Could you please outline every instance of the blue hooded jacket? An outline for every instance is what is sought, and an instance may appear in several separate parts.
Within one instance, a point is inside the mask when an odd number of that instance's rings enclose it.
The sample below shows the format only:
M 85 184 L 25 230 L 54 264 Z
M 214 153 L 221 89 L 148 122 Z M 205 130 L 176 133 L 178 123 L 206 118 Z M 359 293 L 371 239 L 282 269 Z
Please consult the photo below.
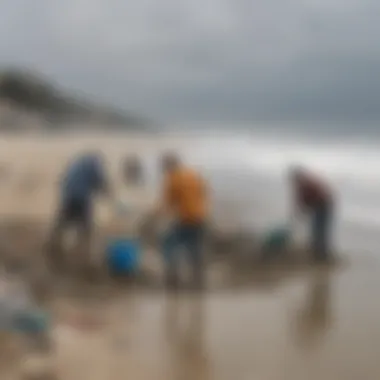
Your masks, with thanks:
M 63 179 L 62 186 L 62 196 L 64 202 L 75 200 L 75 201 L 82 202 L 89 204 L 96 193 L 106 187 L 106 183 L 105 179 L 104 170 L 100 157 L 95 154 L 88 154 L 79 158 L 72 163 L 67 170 Z

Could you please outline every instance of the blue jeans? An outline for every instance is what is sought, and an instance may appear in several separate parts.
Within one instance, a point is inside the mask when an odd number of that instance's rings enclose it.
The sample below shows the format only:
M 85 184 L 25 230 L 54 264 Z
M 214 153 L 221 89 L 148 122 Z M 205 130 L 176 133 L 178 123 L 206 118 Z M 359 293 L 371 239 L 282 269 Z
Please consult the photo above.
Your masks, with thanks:
M 179 263 L 180 256 L 178 250 L 184 247 L 187 258 L 192 270 L 194 283 L 200 286 L 203 282 L 203 252 L 204 224 L 190 224 L 178 223 L 170 229 L 164 238 L 163 247 L 163 251 L 165 262 L 167 280 L 176 282 L 178 281 Z
M 312 240 L 311 244 L 315 259 L 322 261 L 328 259 L 330 252 L 330 233 L 332 217 L 333 212 L 331 204 L 321 204 L 313 209 L 312 222 Z

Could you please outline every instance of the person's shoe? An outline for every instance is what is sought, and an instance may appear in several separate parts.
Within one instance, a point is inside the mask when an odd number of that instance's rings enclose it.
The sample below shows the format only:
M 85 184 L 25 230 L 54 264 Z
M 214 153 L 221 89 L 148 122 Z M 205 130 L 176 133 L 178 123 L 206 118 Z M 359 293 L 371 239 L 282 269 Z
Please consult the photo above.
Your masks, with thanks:
M 47 259 L 47 266 L 49 270 L 53 273 L 57 274 L 61 274 L 66 273 L 68 269 L 66 260 L 64 260 L 61 254 L 62 253 L 53 253 L 52 255 L 51 253 Z
M 190 286 L 190 289 L 193 291 L 199 292 L 204 290 L 205 288 L 205 283 L 203 275 L 198 275 L 197 277 L 196 275 L 192 282 Z
M 314 256 L 314 262 L 319 265 L 328 265 L 333 264 L 333 258 L 330 254 L 322 253 L 316 253 Z
M 179 286 L 179 282 L 177 277 L 173 276 L 167 276 L 165 280 L 165 285 L 167 289 L 173 290 L 177 290 Z
M 198 293 L 203 292 L 205 290 L 205 286 L 204 283 L 196 282 L 197 283 L 193 283 L 190 287 L 190 291 Z

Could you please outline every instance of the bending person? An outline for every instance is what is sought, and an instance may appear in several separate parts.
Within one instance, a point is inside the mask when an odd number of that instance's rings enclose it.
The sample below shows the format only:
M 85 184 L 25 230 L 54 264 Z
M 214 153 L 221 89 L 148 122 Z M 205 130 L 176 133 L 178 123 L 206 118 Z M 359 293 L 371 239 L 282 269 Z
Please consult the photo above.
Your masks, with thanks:
M 322 180 L 300 167 L 291 168 L 290 176 L 294 189 L 295 200 L 294 217 L 297 218 L 305 214 L 311 216 L 311 246 L 315 259 L 319 261 L 326 261 L 330 256 L 331 251 L 330 240 L 330 236 L 333 212 L 333 206 L 334 202 L 332 193 L 327 184 Z
M 77 227 L 78 236 L 82 244 L 83 252 L 80 252 L 84 261 L 89 259 L 91 238 L 93 225 L 93 200 L 96 194 L 100 192 L 105 194 L 109 193 L 109 188 L 105 176 L 105 171 L 101 154 L 95 153 L 88 153 L 78 158 L 68 166 L 65 172 L 61 186 L 60 202 L 57 216 L 54 225 L 50 243 L 50 257 L 55 265 L 63 265 L 64 261 L 62 255 L 62 242 L 63 234 L 68 227 Z

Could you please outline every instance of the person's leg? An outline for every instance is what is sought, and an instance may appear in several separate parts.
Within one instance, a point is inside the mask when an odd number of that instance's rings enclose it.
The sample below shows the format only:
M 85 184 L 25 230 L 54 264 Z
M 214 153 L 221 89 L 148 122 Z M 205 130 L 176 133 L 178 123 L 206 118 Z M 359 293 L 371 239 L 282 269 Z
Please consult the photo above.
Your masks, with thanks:
M 178 248 L 180 247 L 182 238 L 182 227 L 176 224 L 169 229 L 164 237 L 163 244 L 163 251 L 165 270 L 165 278 L 167 285 L 177 285 L 179 278 L 179 259 Z
M 77 244 L 78 250 L 77 254 L 80 255 L 80 265 L 82 268 L 86 268 L 90 267 L 91 261 L 93 222 L 93 216 L 92 209 L 89 204 L 84 202 L 76 204 L 75 217 L 78 229 L 77 234 Z
M 326 259 L 327 260 L 332 258 L 332 246 L 331 239 L 333 224 L 333 212 L 334 212 L 332 203 L 325 206 L 324 217 L 324 221 L 323 225 L 324 225 L 322 237 L 322 252 L 324 252 L 324 255 Z
M 320 205 L 314 212 L 313 218 L 312 245 L 313 253 L 316 260 L 320 261 L 324 261 L 328 259 L 330 246 L 329 245 L 331 217 L 332 216 L 331 207 L 328 205 Z
M 193 285 L 198 288 L 203 287 L 204 283 L 204 267 L 203 256 L 204 228 L 203 224 L 199 224 L 191 226 L 187 226 L 184 232 L 184 243 L 188 252 L 188 255 L 191 266 L 193 277 Z
M 323 220 L 321 212 L 319 208 L 316 208 L 313 212 L 312 219 L 311 244 L 311 248 L 314 260 L 319 261 L 321 257 L 321 233 L 323 226 Z
M 58 210 L 57 215 L 53 223 L 53 227 L 48 239 L 46 250 L 48 266 L 52 266 L 54 270 L 64 269 L 61 267 L 65 266 L 64 254 L 63 249 L 63 235 L 66 229 L 71 221 L 71 208 L 69 203 L 63 203 Z

